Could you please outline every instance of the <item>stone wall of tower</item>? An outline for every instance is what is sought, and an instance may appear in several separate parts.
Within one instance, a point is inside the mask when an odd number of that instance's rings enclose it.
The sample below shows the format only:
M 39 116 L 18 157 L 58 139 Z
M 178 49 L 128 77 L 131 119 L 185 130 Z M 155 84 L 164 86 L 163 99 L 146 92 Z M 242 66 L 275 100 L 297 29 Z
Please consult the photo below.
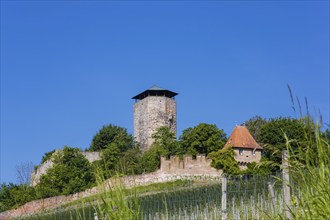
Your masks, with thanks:
M 153 140 L 152 136 L 159 127 L 165 126 L 169 126 L 172 132 L 176 133 L 176 122 L 177 124 L 176 115 L 176 102 L 174 99 L 163 96 L 149 96 L 141 100 L 138 100 L 134 105 L 134 139 L 141 144 L 142 151 L 145 151 L 150 148 L 154 140 Z

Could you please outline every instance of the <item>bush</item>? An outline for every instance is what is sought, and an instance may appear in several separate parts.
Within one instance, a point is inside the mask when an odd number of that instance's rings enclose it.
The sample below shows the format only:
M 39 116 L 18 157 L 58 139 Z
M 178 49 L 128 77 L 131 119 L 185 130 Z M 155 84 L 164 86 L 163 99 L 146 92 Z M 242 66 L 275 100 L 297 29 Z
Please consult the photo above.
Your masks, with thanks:
M 130 149 L 125 152 L 122 158 L 120 158 L 120 170 L 122 170 L 122 173 L 130 175 L 135 174 L 135 175 L 140 174 L 143 172 L 142 165 L 141 167 L 142 154 L 141 150 L 137 147 Z
M 59 195 L 65 195 L 75 193 L 86 189 L 92 186 L 95 182 L 95 180 L 91 164 L 89 162 L 82 154 L 78 148 L 72 148 L 65 146 L 63 151 L 58 151 L 53 157 L 53 166 L 47 170 L 46 174 L 41 175 L 40 181 L 37 187 L 41 194 L 40 197 L 47 197 Z
M 220 151 L 210 153 L 209 156 L 212 160 L 211 166 L 217 169 L 221 169 L 224 173 L 228 174 L 232 174 L 235 175 L 240 174 L 240 170 L 238 164 L 238 163 L 234 158 L 235 154 L 233 149 L 231 148 L 226 149 L 218 150 Z
M 26 184 L 18 185 L 12 183 L 6 184 L 3 183 L 0 187 L 0 212 L 2 212 L 11 209 L 16 208 L 19 206 L 24 204 L 37 198 L 36 196 L 36 192 L 34 188 Z
M 179 144 L 177 140 L 176 139 L 175 134 L 171 131 L 169 127 L 164 126 L 157 129 L 157 131 L 153 135 L 154 141 L 153 146 L 157 148 L 157 149 L 161 149 L 162 156 L 167 157 L 165 158 L 170 158 L 170 156 L 177 155 L 183 155 L 184 152 L 180 151 Z
M 160 168 L 160 159 L 162 154 L 164 154 L 164 151 L 158 147 L 156 146 L 152 146 L 150 149 L 145 152 L 144 153 L 141 159 L 141 170 L 146 173 L 153 172 Z

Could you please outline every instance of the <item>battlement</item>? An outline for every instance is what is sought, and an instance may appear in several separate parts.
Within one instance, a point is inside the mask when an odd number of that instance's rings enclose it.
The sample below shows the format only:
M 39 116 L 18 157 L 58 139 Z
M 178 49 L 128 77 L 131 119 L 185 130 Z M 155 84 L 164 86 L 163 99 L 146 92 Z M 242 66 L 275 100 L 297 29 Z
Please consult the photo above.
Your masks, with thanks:
M 212 160 L 203 155 L 198 155 L 195 160 L 191 157 L 193 156 L 184 156 L 182 160 L 177 156 L 174 156 L 169 159 L 167 159 L 163 157 L 161 157 L 161 167 L 160 169 L 163 174 L 190 175 L 205 175 L 220 176 L 222 172 L 212 167 L 211 168 L 211 164 Z

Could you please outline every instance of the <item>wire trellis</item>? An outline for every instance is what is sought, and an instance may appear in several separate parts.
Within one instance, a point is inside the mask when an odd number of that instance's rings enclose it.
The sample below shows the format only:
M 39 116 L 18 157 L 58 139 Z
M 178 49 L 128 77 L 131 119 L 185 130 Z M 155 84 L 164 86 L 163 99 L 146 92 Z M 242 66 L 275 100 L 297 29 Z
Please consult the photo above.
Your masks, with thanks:
M 180 177 L 192 182 L 197 179 L 202 184 L 191 184 L 187 187 L 176 190 L 165 190 L 159 193 L 139 196 L 139 209 L 141 212 L 141 219 L 146 220 L 157 220 L 161 219 L 168 220 L 187 219 L 191 220 L 210 219 L 221 219 L 222 213 L 221 206 L 222 190 L 220 177 L 212 178 L 204 176 L 196 177 Z M 271 219 L 283 213 L 284 206 L 283 201 L 281 175 L 278 173 L 266 176 L 251 175 L 239 176 L 231 176 L 227 177 L 227 207 L 228 219 L 233 219 L 237 220 L 244 219 Z M 94 201 L 84 207 L 66 208 L 60 207 L 49 213 L 37 216 L 33 216 L 24 219 L 45 219 L 50 220 L 81 219 L 92 220 L 97 219 L 97 208 L 94 208 L 98 201 Z M 268 187 L 270 183 L 274 191 L 274 202 L 273 204 Z M 179 176 L 170 178 L 179 180 Z M 133 206 L 133 202 L 129 203 Z

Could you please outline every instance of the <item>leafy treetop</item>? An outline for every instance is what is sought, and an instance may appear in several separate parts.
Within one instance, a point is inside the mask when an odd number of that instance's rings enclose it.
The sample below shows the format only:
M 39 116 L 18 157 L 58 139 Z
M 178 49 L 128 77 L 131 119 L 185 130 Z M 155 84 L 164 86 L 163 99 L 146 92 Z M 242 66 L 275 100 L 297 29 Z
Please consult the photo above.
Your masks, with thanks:
M 154 140 L 153 147 L 155 147 L 162 150 L 162 154 L 161 156 L 168 158 L 173 155 L 177 155 L 181 154 L 178 141 L 176 139 L 175 134 L 171 131 L 169 127 L 164 126 L 159 128 L 158 128 L 156 132 L 153 135 Z
M 281 118 L 274 118 L 269 120 L 261 127 L 258 135 L 258 139 L 263 146 L 264 153 L 265 157 L 274 162 L 280 163 L 281 161 L 282 150 L 286 149 L 287 141 L 290 141 L 290 145 L 294 151 L 298 149 L 298 148 L 303 146 L 306 140 L 306 135 L 313 134 L 313 129 L 305 123 L 305 120 L 296 119 L 280 117 Z
M 53 155 L 53 166 L 47 170 L 46 174 L 41 175 L 40 181 L 37 187 L 41 193 L 41 197 L 46 197 L 60 195 L 65 195 L 75 193 L 86 189 L 92 186 L 95 180 L 91 164 L 89 162 L 80 151 L 80 148 L 73 148 L 65 146 L 63 150 Z
M 226 135 L 222 129 L 218 129 L 216 125 L 210 124 L 202 123 L 192 128 L 185 129 L 180 137 L 180 145 L 183 151 L 188 154 L 195 156 L 198 154 L 202 154 L 207 155 L 211 152 L 216 151 L 223 148 L 227 140 Z
M 267 123 L 267 120 L 262 118 L 263 117 L 257 116 L 255 116 L 253 117 L 247 121 L 246 121 L 242 124 L 247 127 L 250 133 L 256 141 L 256 142 L 260 142 L 259 138 L 260 136 L 260 131 L 263 126 Z
M 94 137 L 91 144 L 90 148 L 87 150 L 92 151 L 99 151 L 106 148 L 110 144 L 115 144 L 121 152 L 124 152 L 133 147 L 133 136 L 127 133 L 127 129 L 117 126 L 109 124 L 110 125 L 103 126 L 99 131 Z

